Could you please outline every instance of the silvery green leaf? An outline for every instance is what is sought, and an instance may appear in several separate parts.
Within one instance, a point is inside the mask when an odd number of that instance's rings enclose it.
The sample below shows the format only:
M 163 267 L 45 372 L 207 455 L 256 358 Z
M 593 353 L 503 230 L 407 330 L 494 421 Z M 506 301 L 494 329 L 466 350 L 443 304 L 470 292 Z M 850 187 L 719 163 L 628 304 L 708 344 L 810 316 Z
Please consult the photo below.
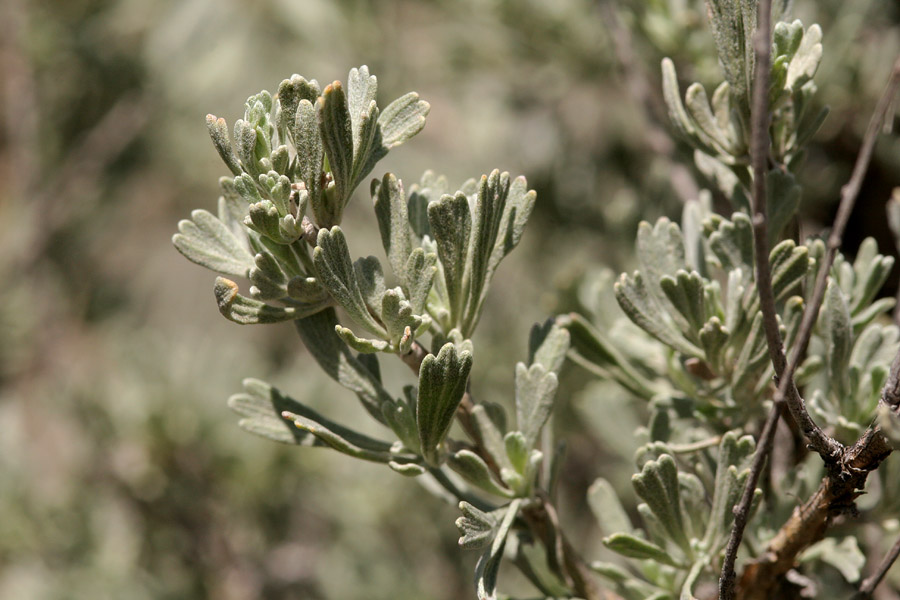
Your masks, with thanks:
M 386 291 L 383 272 L 381 265 L 377 258 L 373 256 L 359 258 L 353 262 L 353 268 L 356 280 L 369 314 L 380 315 L 382 298 Z
M 788 71 L 785 87 L 793 90 L 797 89 L 813 77 L 821 60 L 823 50 L 821 42 L 822 32 L 818 25 L 814 24 L 807 29 L 798 48 L 791 61 Z
M 307 409 L 298 402 L 281 394 L 279 390 L 259 380 L 246 378 L 243 382 L 245 392 L 233 395 L 228 400 L 228 406 L 243 417 L 237 425 L 249 432 L 281 443 L 294 444 L 305 446 L 320 446 L 325 445 L 318 438 L 293 426 L 281 416 L 282 411 L 302 412 Z
M 772 249 L 770 256 L 772 287 L 776 300 L 781 300 L 789 294 L 803 281 L 810 269 L 811 263 L 808 250 L 805 246 L 797 246 L 793 240 L 785 240 Z
M 245 379 L 243 382 L 244 392 L 231 396 L 228 401 L 229 407 L 244 417 L 239 423 L 240 427 L 250 432 L 279 442 L 309 446 L 322 446 L 326 443 L 306 431 L 297 428 L 282 416 L 282 412 L 294 413 L 321 424 L 358 447 L 367 449 L 374 452 L 389 452 L 392 445 L 367 436 L 333 422 L 295 400 L 285 395 L 278 389 L 262 381 L 255 379 Z
M 666 218 L 661 218 L 652 226 L 644 220 L 639 224 L 636 245 L 636 249 L 642 272 L 649 281 L 657 282 L 663 275 L 670 275 L 686 267 L 683 238 L 679 226 Z M 662 290 L 654 290 L 654 295 L 663 300 Z
M 389 349 L 389 343 L 385 341 L 357 337 L 350 329 L 342 326 L 337 326 L 335 330 L 342 340 L 355 350 L 363 354 L 372 354 L 378 352 L 382 352 Z
M 500 521 L 499 513 L 503 510 L 488 512 L 482 511 L 468 502 L 463 501 L 458 504 L 463 516 L 456 519 L 455 524 L 460 533 L 459 545 L 466 549 L 480 548 L 486 546 L 493 540 L 496 529 Z
M 282 216 L 286 215 L 290 212 L 289 201 L 291 190 L 291 182 L 289 178 L 280 174 L 276 170 L 272 170 L 267 173 L 261 174 L 258 178 L 259 183 L 262 188 L 268 192 L 269 197 L 278 209 L 279 215 Z
M 504 437 L 504 443 L 506 454 L 515 471 L 520 474 L 525 474 L 528 463 L 530 447 L 524 434 L 519 431 L 510 431 Z
M 317 100 L 316 111 L 322 142 L 334 180 L 336 192 L 333 198 L 329 198 L 326 214 L 316 215 L 318 223 L 321 227 L 331 227 L 340 223 L 344 207 L 352 191 L 352 183 L 354 155 L 353 132 L 345 94 L 341 82 L 335 81 L 324 89 L 322 96 Z
M 428 219 L 427 208 L 430 203 L 438 200 L 450 192 L 449 184 L 446 177 L 442 175 L 439 176 L 432 171 L 428 170 L 423 175 L 419 183 L 413 185 L 410 189 L 409 198 L 407 202 L 410 227 L 420 241 L 426 236 L 433 237 Z
M 887 221 L 895 242 L 895 246 L 900 250 L 900 186 L 893 189 L 891 197 L 886 204 Z
M 330 229 L 320 228 L 313 256 L 317 280 L 351 316 L 357 322 L 383 338 L 386 334 L 382 326 L 376 322 L 373 316 L 369 313 L 357 273 L 351 260 L 345 237 L 340 227 L 336 226 Z
M 416 477 L 425 473 L 426 469 L 420 464 L 412 462 L 403 463 L 392 460 L 388 462 L 388 465 L 391 469 L 400 474 L 409 477 Z
M 725 328 L 731 332 L 736 332 L 743 322 L 745 322 L 746 314 L 743 307 L 743 303 L 745 292 L 745 272 L 741 269 L 733 269 L 728 272 L 728 277 L 726 293 L 725 314 Z
M 669 58 L 663 58 L 661 65 L 663 94 L 671 122 L 681 137 L 688 141 L 694 142 L 704 147 L 697 135 L 697 131 L 692 119 L 688 114 L 682 102 L 674 64 Z M 713 149 L 705 145 L 704 150 L 711 154 L 716 154 Z
M 287 410 L 282 413 L 284 418 L 292 420 L 296 427 L 315 436 L 324 443 L 340 452 L 359 459 L 386 464 L 396 459 L 395 455 L 390 452 L 390 445 L 385 442 L 376 441 L 379 448 L 387 444 L 388 450 L 375 450 L 367 444 L 359 444 L 360 438 L 349 439 L 341 435 L 348 430 L 338 431 L 333 430 L 324 424 L 299 414 Z
M 381 146 L 380 132 L 377 125 L 378 109 L 376 103 L 373 99 L 367 110 L 361 113 L 357 120 L 359 129 L 354 132 L 354 159 L 351 180 L 350 194 L 358 186 L 371 171 L 377 161 L 373 159 L 373 155 Z
M 410 237 L 409 218 L 407 208 L 407 203 L 403 190 L 402 182 L 392 174 L 386 173 L 381 181 L 373 180 L 371 190 L 375 211 L 382 243 L 393 271 L 397 276 L 404 280 L 408 278 L 406 270 L 407 263 L 413 250 Z
M 701 350 L 682 336 L 678 331 L 671 326 L 645 281 L 642 272 L 636 271 L 632 277 L 623 273 L 614 287 L 616 298 L 620 306 L 625 313 L 634 323 L 665 344 L 685 355 L 702 358 L 703 354 Z
M 214 290 L 219 310 L 223 316 L 232 321 L 241 324 L 263 324 L 274 323 L 304 318 L 325 309 L 329 304 L 324 302 L 306 306 L 277 307 L 240 295 L 237 284 L 222 277 L 217 277 Z
M 499 426 L 485 405 L 478 404 L 473 407 L 471 414 L 472 422 L 478 434 L 480 444 L 495 461 L 502 467 L 513 468 L 506 454 L 503 429 Z
M 377 93 L 377 77 L 370 75 L 367 65 L 351 69 L 348 76 L 348 86 L 347 98 L 355 149 L 360 147 L 359 141 L 363 127 L 362 116 L 367 114 L 375 100 Z
M 710 234 L 709 239 L 710 247 L 719 259 L 724 269 L 729 270 L 740 269 L 744 275 L 744 283 L 749 282 L 752 278 L 754 262 L 753 253 L 753 238 L 752 225 L 748 216 L 742 213 L 735 213 L 730 221 L 722 220 L 714 232 Z
M 448 465 L 468 482 L 494 495 L 510 498 L 514 496 L 513 492 L 496 482 L 487 464 L 480 456 L 469 450 L 464 449 L 448 456 Z
M 883 285 L 890 273 L 895 259 L 891 256 L 884 256 L 879 254 L 877 244 L 874 238 L 869 237 L 862 241 L 853 264 L 853 269 L 855 273 L 854 284 L 851 296 L 851 313 L 854 317 L 870 305 Z
M 738 438 L 736 432 L 726 432 L 719 445 L 714 490 L 709 518 L 704 540 L 706 547 L 709 551 L 716 552 L 729 534 L 734 517 L 732 509 L 738 501 L 743 491 L 743 483 L 747 476 L 750 462 L 755 446 L 753 438 L 749 435 Z
M 284 273 L 289 277 L 293 277 L 307 274 L 307 264 L 312 271 L 312 265 L 307 252 L 306 246 L 289 245 L 278 243 L 249 229 L 247 233 L 249 245 L 254 253 L 268 253 L 272 255 Z M 305 260 L 301 261 L 301 253 Z
M 555 320 L 551 318 L 541 324 L 533 324 L 529 337 L 529 364 L 539 364 L 549 371 L 558 374 L 561 369 L 570 346 L 571 336 L 567 329 L 556 324 Z
M 413 314 L 412 307 L 410 303 L 404 299 L 402 292 L 399 287 L 383 292 L 381 299 L 381 318 L 386 328 L 392 349 L 401 354 L 407 353 L 416 337 L 424 333 L 431 322 L 430 317 Z
M 322 189 L 320 179 L 322 172 L 324 153 L 324 148 L 319 129 L 315 105 L 316 100 L 304 98 L 299 101 L 293 128 L 294 143 L 297 149 L 297 176 L 304 184 L 309 194 L 317 221 L 321 223 L 325 221 L 328 216 L 328 209 L 321 202 Z
M 668 409 L 664 407 L 654 406 L 647 429 L 651 441 L 667 442 L 671 435 L 671 421 Z
M 731 379 L 732 383 L 732 389 L 738 392 L 747 392 L 746 385 L 755 385 L 755 379 L 768 363 L 767 351 L 763 328 L 761 312 L 756 312 L 750 327 L 749 333 L 741 348 L 734 365 Z
M 258 135 L 256 128 L 250 123 L 242 119 L 238 119 L 235 123 L 233 130 L 233 135 L 235 143 L 235 149 L 237 156 L 240 160 L 243 171 L 253 176 L 257 176 L 261 170 L 257 161 L 256 156 L 257 139 Z
M 707 3 L 709 22 L 716 45 L 720 65 L 722 66 L 726 79 L 732 88 L 734 97 L 738 100 L 742 110 L 748 110 L 743 105 L 747 105 L 750 92 L 749 88 L 754 68 L 754 57 L 751 39 L 756 27 L 756 6 L 749 2 L 739 1 L 712 1 Z
M 328 298 L 328 293 L 319 285 L 315 278 L 311 277 L 296 276 L 290 279 L 287 284 L 287 294 L 292 299 L 307 303 L 319 302 Z
M 639 559 L 646 559 L 673 566 L 678 566 L 678 563 L 662 548 L 646 540 L 637 537 L 628 533 L 616 533 L 603 539 L 603 544 L 612 551 L 627 557 Z
M 354 392 L 371 415 L 380 422 L 386 423 L 382 408 L 385 403 L 394 403 L 394 399 L 385 391 L 377 377 L 362 363 L 358 360 L 336 332 L 335 327 L 339 325 L 334 308 L 329 308 L 309 317 L 295 321 L 295 325 L 306 348 L 326 374 L 346 388 Z
M 424 314 L 429 294 L 437 272 L 437 254 L 433 252 L 426 253 L 422 248 L 416 248 L 411 252 L 403 269 L 406 289 L 412 309 L 415 314 Z
M 631 533 L 633 529 L 631 522 L 615 491 L 610 483 L 603 478 L 599 478 L 588 488 L 587 495 L 588 504 L 600 526 L 601 533 L 608 535 L 621 532 Z
M 386 151 L 410 139 L 423 129 L 425 123 L 425 119 L 430 109 L 430 105 L 419 98 L 418 94 L 414 92 L 409 92 L 389 104 L 380 115 L 378 119 L 383 146 Z
M 705 300 L 705 282 L 698 273 L 694 272 L 689 273 L 683 269 L 679 269 L 674 276 L 665 275 L 659 280 L 660 286 L 667 298 L 678 312 L 684 317 L 690 327 L 689 331 L 695 332 L 702 328 L 707 318 L 707 310 Z
M 382 409 L 385 422 L 394 432 L 404 447 L 414 454 L 421 454 L 421 450 L 416 421 L 416 391 L 414 386 L 404 386 L 404 399 L 383 404 Z M 374 355 L 362 355 L 374 357 Z
M 458 192 L 455 196 L 446 195 L 428 205 L 428 215 L 431 229 L 435 237 L 438 257 L 443 268 L 445 285 L 448 296 L 451 320 L 455 324 L 459 323 L 464 301 L 464 276 L 469 247 L 472 224 L 468 199 L 464 194 Z
M 234 185 L 234 178 L 224 176 L 219 178 L 219 185 L 222 191 L 222 195 L 218 201 L 218 217 L 235 235 L 242 236 L 244 231 L 243 226 L 243 220 L 246 213 L 246 204 L 240 196 Z
M 495 170 L 487 178 L 483 177 L 473 218 L 473 225 L 469 289 L 464 330 L 469 336 L 477 323 L 487 294 L 489 284 L 501 260 L 518 245 L 536 199 L 536 192 L 527 189 L 527 183 L 524 177 L 518 177 L 509 183 L 509 175 Z M 497 215 L 497 207 L 502 207 L 502 213 Z M 485 252 L 491 253 L 486 258 Z
M 264 300 L 276 300 L 287 296 L 287 278 L 272 255 L 267 252 L 257 253 L 254 260 L 255 265 L 250 271 L 248 277 L 253 282 L 255 290 L 251 287 L 251 293 L 254 298 Z
M 828 369 L 830 382 L 835 394 L 840 398 L 847 392 L 846 372 L 853 342 L 852 326 L 848 307 L 844 295 L 836 283 L 830 281 L 827 288 L 820 315 L 819 320 L 826 346 L 825 351 L 825 358 Z
M 653 513 L 659 520 L 665 529 L 670 539 L 676 543 L 689 554 L 690 546 L 684 527 L 683 512 L 681 502 L 677 468 L 673 458 L 666 453 L 657 460 L 647 461 L 643 466 L 641 473 L 635 474 L 632 478 L 633 485 L 639 497 L 645 501 Z
M 896 302 L 895 298 L 881 298 L 859 312 L 852 317 L 853 330 L 855 334 L 860 331 L 880 315 L 890 310 L 895 306 Z
M 709 100 L 704 87 L 697 82 L 688 87 L 685 96 L 685 104 L 695 125 L 695 134 L 702 139 L 705 145 L 716 150 L 719 156 L 729 156 L 737 153 L 737 148 L 727 132 L 722 130 L 710 106 Z
M 302 236 L 303 230 L 298 227 L 293 219 L 289 222 L 283 222 L 276 205 L 268 200 L 264 200 L 249 205 L 249 213 L 245 225 L 251 229 L 267 237 L 276 243 L 285 244 L 291 244 Z
M 801 195 L 801 187 L 797 184 L 793 175 L 780 169 L 773 169 L 767 175 L 767 227 L 769 248 L 773 247 L 779 240 L 781 234 L 796 214 L 799 207 Z
M 713 317 L 706 322 L 700 330 L 698 336 L 708 362 L 712 365 L 714 370 L 718 372 L 722 370 L 724 358 L 724 353 L 730 338 L 730 332 L 723 325 L 718 317 Z
M 532 448 L 537 441 L 543 427 L 549 418 L 553 406 L 558 383 L 556 374 L 547 370 L 540 362 L 527 367 L 521 362 L 516 365 L 515 383 L 516 387 L 515 401 L 516 405 L 517 425 L 524 437 L 526 448 Z
M 803 28 L 800 20 L 795 20 L 793 23 L 781 22 L 776 23 L 773 32 L 773 54 L 776 56 L 785 56 L 792 57 L 797 51 L 803 38 Z
M 703 221 L 711 211 L 711 194 L 706 190 L 702 190 L 698 200 L 689 200 L 685 202 L 682 212 L 681 226 L 682 234 L 684 239 L 685 259 L 688 268 L 703 275 L 707 274 L 705 239 L 703 235 Z
M 804 551 L 800 558 L 800 562 L 808 562 L 818 560 L 830 565 L 837 569 L 848 583 L 857 583 L 861 576 L 861 569 L 865 565 L 866 559 L 858 544 L 856 537 L 848 536 L 839 542 L 834 538 L 826 538 L 814 544 Z
M 439 448 L 447 434 L 460 401 L 464 393 L 472 361 L 472 354 L 466 351 L 458 352 L 455 344 L 447 343 L 440 350 L 437 356 L 430 354 L 425 357 L 419 371 L 418 403 L 416 416 L 423 455 L 428 463 L 435 466 L 440 463 Z
M 572 351 L 570 354 L 577 363 L 579 356 L 585 362 L 600 368 L 624 387 L 639 397 L 649 400 L 656 395 L 653 383 L 633 367 L 614 345 L 601 331 L 594 327 L 580 315 L 574 313 L 558 318 L 559 324 L 567 329 L 570 334 Z
M 301 102 L 305 100 L 310 103 L 315 103 L 321 92 L 318 82 L 314 80 L 308 81 L 300 75 L 294 74 L 290 79 L 286 79 L 281 82 L 278 89 L 279 109 L 277 126 L 281 129 L 285 129 L 293 138 L 295 145 L 300 151 L 299 137 L 297 128 L 301 121 L 297 116 Z
M 282 144 L 273 151 L 271 157 L 273 171 L 285 176 L 292 175 L 290 162 L 291 160 L 290 151 L 286 145 Z
M 490 547 L 480 558 L 476 566 L 476 591 L 478 600 L 496 600 L 496 586 L 499 569 L 507 537 L 520 507 L 522 500 L 516 499 L 510 503 L 497 529 Z
M 214 271 L 233 276 L 245 277 L 254 265 L 253 256 L 225 224 L 206 210 L 196 210 L 191 213 L 192 220 L 183 220 L 178 223 L 179 233 L 173 236 L 172 241 L 178 251 L 189 260 Z
M 208 114 L 206 118 L 207 126 L 211 138 L 217 151 L 222 159 L 234 175 L 239 175 L 242 171 L 237 158 L 234 153 L 228 131 L 226 121 L 213 115 Z
M 249 204 L 261 202 L 263 199 L 258 188 L 254 177 L 247 173 L 244 173 L 235 177 L 233 181 L 236 192 Z
M 472 227 L 468 260 L 468 286 L 465 313 L 467 319 L 474 319 L 482 293 L 487 284 L 487 280 L 489 260 L 497 240 L 510 186 L 509 174 L 505 172 L 501 174 L 498 170 L 493 170 L 489 176 L 482 175 L 478 188 L 477 197 L 472 210 L 471 219 Z M 464 327 L 464 331 L 472 331 Z

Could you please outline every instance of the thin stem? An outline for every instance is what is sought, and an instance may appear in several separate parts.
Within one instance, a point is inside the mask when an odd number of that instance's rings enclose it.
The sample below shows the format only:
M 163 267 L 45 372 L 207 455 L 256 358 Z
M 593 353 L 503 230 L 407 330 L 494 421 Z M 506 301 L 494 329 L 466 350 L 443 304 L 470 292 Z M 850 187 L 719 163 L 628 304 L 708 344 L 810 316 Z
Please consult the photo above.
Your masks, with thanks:
M 699 451 L 708 448 L 718 446 L 721 442 L 722 436 L 718 435 L 707 439 L 691 443 L 670 445 L 669 448 L 673 454 L 684 454 Z
M 753 171 L 752 200 L 756 282 L 770 357 L 777 375 L 784 370 L 783 346 L 777 320 L 768 253 L 766 210 L 766 177 L 769 153 L 769 125 L 768 92 L 770 80 L 771 45 L 771 0 L 760 0 L 758 8 L 757 29 L 754 35 L 755 67 L 751 117 L 751 159 Z M 775 429 L 782 412 L 783 403 L 776 402 L 767 419 L 762 438 L 755 454 L 750 474 L 740 502 L 733 510 L 735 517 L 727 547 L 719 582 L 719 592 L 721 600 L 733 600 L 735 592 L 734 582 L 736 575 L 734 569 L 737 553 L 749 515 L 750 503 L 766 457 L 771 447 Z
M 487 513 L 497 509 L 498 507 L 474 495 L 461 490 L 447 475 L 441 468 L 436 468 L 432 467 L 427 470 L 437 483 L 460 501 L 464 501 Z
M 735 581 L 736 573 L 734 569 L 737 555 L 746 525 L 749 519 L 750 509 L 757 483 L 761 475 L 765 461 L 772 448 L 774 441 L 774 435 L 783 412 L 784 401 L 773 406 L 768 416 L 759 440 L 757 449 L 752 462 L 748 480 L 743 490 L 740 501 L 733 509 L 734 519 L 729 539 L 727 545 L 719 582 L 720 600 L 732 600 L 735 595 Z
M 874 591 L 891 567 L 900 555 L 900 537 L 898 537 L 892 547 L 882 560 L 875 572 L 861 582 L 858 593 L 853 600 L 868 600 L 872 595 Z

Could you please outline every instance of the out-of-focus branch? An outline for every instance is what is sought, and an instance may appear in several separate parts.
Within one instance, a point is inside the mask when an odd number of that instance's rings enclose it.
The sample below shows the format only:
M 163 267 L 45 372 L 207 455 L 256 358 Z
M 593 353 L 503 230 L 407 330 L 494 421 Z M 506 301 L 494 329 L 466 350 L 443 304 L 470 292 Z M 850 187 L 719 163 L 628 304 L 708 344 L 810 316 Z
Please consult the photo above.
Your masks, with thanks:
M 872 596 L 873 592 L 900 555 L 900 537 L 898 537 L 892 547 L 882 560 L 873 574 L 863 580 L 860 585 L 858 593 L 855 595 L 854 600 L 869 600 Z

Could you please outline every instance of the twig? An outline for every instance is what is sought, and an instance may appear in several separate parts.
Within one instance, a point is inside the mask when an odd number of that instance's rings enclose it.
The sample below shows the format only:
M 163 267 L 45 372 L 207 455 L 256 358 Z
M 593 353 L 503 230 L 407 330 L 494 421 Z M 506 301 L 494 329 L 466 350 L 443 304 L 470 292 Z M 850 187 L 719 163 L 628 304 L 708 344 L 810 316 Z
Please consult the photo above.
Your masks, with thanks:
M 883 461 L 892 451 L 891 445 L 877 427 L 872 427 L 852 446 L 848 447 L 841 461 L 841 471 L 839 476 L 825 476 L 815 493 L 803 504 L 795 508 L 791 516 L 770 541 L 764 554 L 746 566 L 740 580 L 741 600 L 767 600 L 776 594 L 776 587 L 784 574 L 795 566 L 797 556 L 811 545 L 821 540 L 836 516 L 855 513 L 854 501 L 865 484 L 868 474 L 878 468 Z
M 854 600 L 867 600 L 872 597 L 875 588 L 877 587 L 888 571 L 900 555 L 900 537 L 898 537 L 892 547 L 882 560 L 875 572 L 864 580 L 859 587 L 858 593 L 854 596 Z
M 799 553 L 823 538 L 834 517 L 846 513 L 855 514 L 854 501 L 865 484 L 868 474 L 877 469 L 892 451 L 891 445 L 877 426 L 870 426 L 858 440 L 844 451 L 840 459 L 839 468 L 831 471 L 822 481 L 818 489 L 809 500 L 797 508 L 769 543 L 765 553 L 746 567 L 740 583 L 745 600 L 764 600 L 770 597 L 780 577 L 792 568 Z M 880 402 L 889 406 L 896 400 L 900 378 L 900 351 L 894 359 L 886 384 L 882 389 Z
M 708 448 L 718 446 L 721 442 L 722 436 L 717 435 L 707 439 L 698 441 L 692 443 L 669 445 L 669 450 L 675 454 L 682 454 L 696 452 Z
M 760 0 L 758 8 L 757 28 L 754 35 L 755 67 L 751 117 L 751 159 L 754 176 L 752 190 L 754 246 L 757 291 L 760 301 L 768 350 L 777 375 L 784 370 L 783 346 L 777 320 L 768 253 L 766 210 L 766 177 L 769 153 L 769 124 L 768 93 L 770 77 L 771 47 L 771 0 Z M 776 402 L 767 419 L 740 502 L 733 510 L 735 517 L 725 554 L 719 582 L 719 592 L 721 600 L 734 600 L 734 583 L 736 575 L 734 568 L 737 553 L 749 515 L 752 497 L 766 457 L 771 448 L 775 427 L 781 415 L 783 402 Z

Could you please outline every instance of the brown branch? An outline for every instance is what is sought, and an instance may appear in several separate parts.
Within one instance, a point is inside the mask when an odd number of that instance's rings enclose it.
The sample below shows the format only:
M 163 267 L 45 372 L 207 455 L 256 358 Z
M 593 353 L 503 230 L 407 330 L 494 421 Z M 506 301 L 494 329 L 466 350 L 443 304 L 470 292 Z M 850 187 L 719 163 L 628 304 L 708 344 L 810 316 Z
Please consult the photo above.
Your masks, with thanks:
M 798 555 L 812 544 L 821 540 L 835 518 L 845 514 L 855 515 L 855 500 L 864 488 L 868 474 L 878 468 L 883 461 L 892 451 L 891 445 L 877 427 L 869 428 L 855 444 L 847 449 L 840 461 L 840 473 L 826 475 L 815 493 L 805 503 L 794 510 L 791 516 L 769 543 L 764 554 L 747 565 L 743 572 L 739 586 L 741 600 L 766 600 L 771 598 L 783 575 L 794 567 Z
M 838 464 L 833 467 L 822 481 L 818 489 L 808 501 L 795 509 L 792 515 L 770 542 L 764 555 L 748 565 L 741 578 L 741 598 L 752 600 L 763 600 L 772 596 L 781 577 L 794 566 L 797 556 L 808 547 L 822 538 L 835 517 L 845 514 L 855 514 L 855 500 L 865 485 L 868 474 L 878 468 L 892 451 L 890 443 L 877 426 L 870 426 L 856 443 L 844 450 Z M 890 406 L 897 401 L 900 378 L 900 351 L 894 359 L 886 384 L 882 389 L 880 402 Z
M 888 571 L 900 555 L 900 537 L 898 537 L 892 547 L 882 560 L 875 572 L 864 580 L 860 585 L 858 593 L 854 596 L 854 600 L 868 600 L 871 598 L 875 588 L 877 587 Z

